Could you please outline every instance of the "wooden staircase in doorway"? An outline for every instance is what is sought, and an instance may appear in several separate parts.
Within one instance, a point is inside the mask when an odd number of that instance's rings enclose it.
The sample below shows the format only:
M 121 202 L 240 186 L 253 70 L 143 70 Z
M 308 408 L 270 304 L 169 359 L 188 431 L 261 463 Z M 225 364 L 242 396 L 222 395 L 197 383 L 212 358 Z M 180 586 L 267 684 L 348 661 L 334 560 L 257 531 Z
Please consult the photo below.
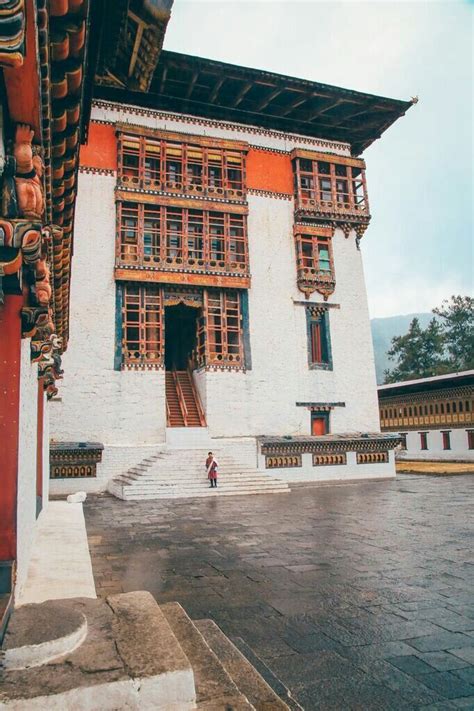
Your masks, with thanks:
M 191 373 L 188 371 L 166 371 L 166 391 L 167 423 L 168 427 L 205 427 L 206 423 L 197 392 L 195 388 Z

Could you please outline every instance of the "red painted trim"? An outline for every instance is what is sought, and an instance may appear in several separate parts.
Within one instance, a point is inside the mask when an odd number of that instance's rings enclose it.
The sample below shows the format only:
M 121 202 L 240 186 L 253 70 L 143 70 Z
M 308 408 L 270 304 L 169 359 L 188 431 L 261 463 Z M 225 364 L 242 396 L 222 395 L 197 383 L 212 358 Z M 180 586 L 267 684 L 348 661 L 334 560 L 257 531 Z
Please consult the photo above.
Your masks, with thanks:
M 27 123 L 34 129 L 36 142 L 40 142 L 41 131 L 40 126 L 41 117 L 40 100 L 40 81 L 38 59 L 39 53 L 38 48 L 37 29 L 35 20 L 37 11 L 35 0 L 26 0 L 25 6 L 26 14 L 26 51 L 23 65 L 17 68 L 3 69 L 10 118 L 13 123 Z
M 21 340 L 21 310 L 23 303 L 23 295 L 6 295 L 4 304 L 0 308 L 0 438 L 2 452 L 0 462 L 0 560 L 14 560 L 16 556 L 16 525 L 18 470 L 20 388 Z
M 247 158 L 247 188 L 272 192 L 280 194 L 293 195 L 293 174 L 291 160 L 289 154 L 272 154 L 267 151 L 251 148 L 248 153 Z
M 102 169 L 117 170 L 117 140 L 114 126 L 99 124 L 91 122 L 89 128 L 87 145 L 81 146 L 80 152 L 80 163 L 81 167 L 88 167 Z
M 43 443 L 44 421 L 44 393 L 43 380 L 41 377 L 38 381 L 37 412 L 37 465 L 36 492 L 37 496 L 42 498 L 43 494 Z

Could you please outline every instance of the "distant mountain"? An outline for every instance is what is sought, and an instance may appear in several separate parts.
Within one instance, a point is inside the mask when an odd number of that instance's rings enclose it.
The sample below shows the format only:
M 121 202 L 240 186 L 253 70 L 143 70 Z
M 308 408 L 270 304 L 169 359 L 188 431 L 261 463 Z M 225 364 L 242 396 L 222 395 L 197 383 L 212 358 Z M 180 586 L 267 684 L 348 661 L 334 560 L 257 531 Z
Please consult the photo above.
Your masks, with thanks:
M 384 380 L 384 370 L 394 368 L 395 363 L 388 359 L 387 353 L 391 345 L 391 339 L 396 336 L 405 335 L 413 318 L 419 318 L 421 328 L 425 328 L 433 317 L 432 312 L 426 313 L 416 313 L 383 318 L 375 318 L 371 320 L 371 326 L 376 369 L 377 383 L 382 384 Z

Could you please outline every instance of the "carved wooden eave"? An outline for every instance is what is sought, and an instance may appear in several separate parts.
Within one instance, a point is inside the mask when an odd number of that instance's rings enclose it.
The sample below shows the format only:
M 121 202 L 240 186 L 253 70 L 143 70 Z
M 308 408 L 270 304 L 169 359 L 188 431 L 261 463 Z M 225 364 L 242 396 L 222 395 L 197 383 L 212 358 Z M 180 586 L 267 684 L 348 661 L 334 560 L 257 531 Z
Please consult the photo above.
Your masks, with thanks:
M 24 60 L 25 48 L 25 33 L 26 27 L 25 8 L 25 4 L 24 0 L 4 0 L 0 5 L 0 66 L 14 68 L 22 65 Z
M 104 29 L 101 39 L 100 55 L 97 72 L 97 81 L 100 85 L 126 88 L 134 91 L 147 92 L 150 87 L 159 59 L 168 22 L 170 18 L 173 0 L 103 0 L 102 25 Z
M 5 136 L 7 157 L 0 166 L 2 201 L 0 212 L 0 285 L 9 294 L 23 294 L 22 335 L 31 339 L 32 361 L 38 363 L 38 373 L 49 397 L 57 392 L 53 382 L 61 376 L 60 355 L 67 346 L 68 330 L 70 264 L 72 249 L 72 232 L 76 194 L 79 146 L 83 132 L 82 121 L 86 67 L 90 0 L 11 0 L 0 4 L 0 67 L 3 71 L 6 104 L 12 130 Z M 0 303 L 4 295 L 0 287 Z

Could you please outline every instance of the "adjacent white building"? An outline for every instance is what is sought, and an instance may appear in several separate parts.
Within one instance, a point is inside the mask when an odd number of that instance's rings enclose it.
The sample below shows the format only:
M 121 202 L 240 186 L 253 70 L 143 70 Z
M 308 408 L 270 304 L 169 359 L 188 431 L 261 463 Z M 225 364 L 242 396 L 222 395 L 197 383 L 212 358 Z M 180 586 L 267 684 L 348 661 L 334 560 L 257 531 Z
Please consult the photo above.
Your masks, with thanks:
M 378 387 L 381 428 L 383 432 L 395 432 L 401 436 L 401 447 L 396 454 L 398 458 L 418 460 L 474 461 L 474 369 L 439 376 L 383 385 Z

